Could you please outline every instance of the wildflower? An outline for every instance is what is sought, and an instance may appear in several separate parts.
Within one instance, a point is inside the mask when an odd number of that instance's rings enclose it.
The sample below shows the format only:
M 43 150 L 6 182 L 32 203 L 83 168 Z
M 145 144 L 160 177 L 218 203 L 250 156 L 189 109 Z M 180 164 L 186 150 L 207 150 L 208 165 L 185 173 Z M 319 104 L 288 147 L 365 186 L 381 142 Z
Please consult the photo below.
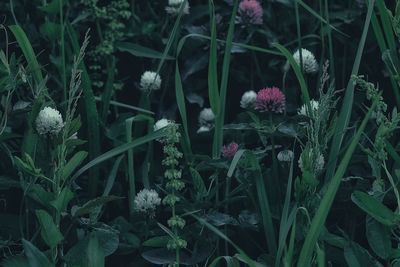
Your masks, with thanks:
M 135 208 L 136 211 L 142 212 L 150 214 L 154 213 L 155 210 L 157 206 L 161 204 L 161 199 L 156 191 L 152 189 L 150 190 L 146 189 L 142 189 L 139 193 L 138 192 L 134 200 Z
M 61 131 L 64 126 L 64 124 L 63 119 L 59 111 L 50 107 L 44 107 L 39 113 L 36 119 L 36 126 L 37 132 L 41 135 L 56 135 Z
M 321 172 L 323 169 L 325 164 L 325 160 L 323 155 L 317 150 L 315 150 L 311 148 L 312 149 L 307 149 L 303 150 L 298 162 L 300 169 L 304 172 L 307 170 L 313 171 L 317 173 Z
M 211 108 L 204 108 L 200 113 L 198 118 L 200 126 L 207 126 L 212 125 L 213 122 L 215 118 L 215 114 L 213 112 Z
M 171 124 L 172 122 L 164 118 L 159 120 L 155 123 L 155 124 L 153 128 L 154 132 L 155 131 L 159 130 Z
M 314 73 L 318 71 L 318 64 L 313 53 L 308 50 L 303 48 L 301 51 L 302 57 L 302 66 L 303 70 L 307 73 Z M 300 66 L 300 53 L 298 49 L 293 55 L 293 57 L 297 64 Z
M 299 109 L 298 114 L 299 115 L 311 117 L 310 116 L 308 113 L 308 109 L 306 104 L 303 104 L 301 108 Z M 319 107 L 319 102 L 315 100 L 310 100 L 310 104 L 312 112 L 313 113 L 317 112 L 317 111 Z
M 242 0 L 239 5 L 238 11 L 239 15 L 237 16 L 236 21 L 237 23 L 248 24 L 259 25 L 263 23 L 263 10 L 261 5 L 259 1 L 257 0 Z
M 237 143 L 233 142 L 228 145 L 222 147 L 222 153 L 223 157 L 228 158 L 233 157 L 236 153 L 238 149 L 239 145 Z
M 277 156 L 277 159 L 282 162 L 291 162 L 293 160 L 294 156 L 294 155 L 293 151 L 289 150 L 283 150 L 279 152 Z
M 168 1 L 168 5 L 165 9 L 168 14 L 175 15 L 179 14 L 181 7 L 182 4 L 184 4 L 183 11 L 182 9 L 183 14 L 189 14 L 189 5 L 188 1 L 182 0 L 170 0 Z
M 240 104 L 241 107 L 246 109 L 247 108 L 251 108 L 253 107 L 257 97 L 257 95 L 254 91 L 250 90 L 252 91 L 248 91 L 243 94 L 241 99 Z
M 140 89 L 143 91 L 148 91 L 159 90 L 161 86 L 161 82 L 162 82 L 160 75 L 159 76 L 156 72 L 148 71 L 147 71 L 142 74 L 140 82 Z
M 260 111 L 261 112 L 269 112 L 282 113 L 285 109 L 285 98 L 284 94 L 280 91 L 280 89 L 276 87 L 271 87 L 273 88 L 267 88 L 260 90 L 257 94 L 256 100 L 255 103 L 255 109 Z

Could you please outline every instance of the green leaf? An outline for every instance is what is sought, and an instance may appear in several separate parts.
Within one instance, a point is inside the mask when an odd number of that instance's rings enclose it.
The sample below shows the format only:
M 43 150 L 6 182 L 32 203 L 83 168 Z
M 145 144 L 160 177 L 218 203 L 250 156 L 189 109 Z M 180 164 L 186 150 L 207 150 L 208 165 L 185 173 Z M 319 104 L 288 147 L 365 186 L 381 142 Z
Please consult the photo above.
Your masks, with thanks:
M 366 222 L 366 235 L 369 245 L 372 249 L 376 255 L 377 255 L 381 258 L 386 260 L 390 257 L 392 249 L 390 231 L 387 226 L 383 225 L 376 220 L 368 216 Z
M 162 236 L 159 236 L 153 237 L 143 242 L 142 246 L 155 247 L 165 247 L 170 239 L 170 237 L 166 235 Z
M 55 224 L 52 217 L 45 211 L 43 210 L 37 210 L 36 213 L 39 223 L 41 227 L 41 236 L 47 245 L 52 249 L 56 247 L 59 243 L 59 242 L 63 240 L 63 237 L 61 233 Z
M 199 199 L 203 198 L 203 197 L 207 196 L 208 193 L 205 185 L 203 179 L 197 170 L 193 168 L 190 168 L 190 170 L 191 176 L 193 180 L 194 190 L 196 193 L 196 198 Z
M 121 197 L 113 196 L 103 196 L 90 200 L 80 207 L 76 206 L 73 207 L 71 211 L 72 215 L 72 216 L 76 217 L 88 214 L 90 214 L 95 211 L 95 208 L 97 208 L 105 204 L 106 203 L 120 199 L 122 199 Z
M 41 70 L 41 68 L 37 60 L 33 49 L 30 43 L 28 38 L 23 30 L 20 26 L 16 25 L 11 25 L 9 27 L 16 39 L 28 63 L 28 67 L 30 71 L 32 71 L 35 80 L 37 85 L 42 84 L 43 80 L 43 76 Z
M 73 172 L 84 160 L 87 156 L 89 154 L 85 151 L 79 151 L 72 157 L 64 167 L 62 171 L 61 177 L 62 181 L 65 181 Z
M 27 190 L 27 195 L 32 199 L 36 201 L 44 207 L 48 208 L 50 206 L 47 204 L 52 203 L 50 202 L 54 200 L 54 195 L 51 193 L 46 191 L 43 187 L 38 184 L 35 184 L 31 185 L 26 185 L 26 188 L 23 189 Z
M 351 241 L 344 249 L 344 255 L 348 266 L 355 267 L 382 267 L 368 252 L 365 248 L 362 247 L 358 244 Z
M 148 142 L 162 137 L 166 135 L 164 131 L 158 131 L 149 134 L 143 137 L 139 138 L 134 141 L 120 146 L 110 150 L 94 159 L 85 165 L 80 169 L 72 176 L 71 180 L 73 180 L 78 177 L 87 170 L 96 165 L 102 162 L 118 155 L 125 152 L 130 149 L 137 147 L 144 144 Z
M 151 58 L 154 59 L 162 59 L 163 57 L 163 53 L 137 44 L 125 42 L 120 42 L 116 44 L 116 48 L 121 51 L 130 53 L 131 54 L 137 57 Z M 166 55 L 165 58 L 167 60 L 173 60 L 176 59 L 172 56 Z
M 30 266 L 28 261 L 26 257 L 20 256 L 15 256 L 6 259 L 0 263 L 2 267 L 28 267 Z
M 88 244 L 87 255 L 87 267 L 101 267 L 105 265 L 105 256 L 103 251 L 100 245 L 98 240 L 97 235 L 92 233 L 90 236 Z
M 28 241 L 24 239 L 22 239 L 22 240 L 24 251 L 29 263 L 29 267 L 54 267 L 55 265 L 50 262 L 43 252 L 42 252 L 31 243 Z
M 55 200 L 54 200 L 49 203 L 60 213 L 65 211 L 67 207 L 69 202 L 73 199 L 74 195 L 74 193 L 67 187 L 65 187 L 60 193 Z
M 110 226 L 105 224 L 101 224 L 100 227 L 96 227 L 93 232 L 96 233 L 97 238 L 104 254 L 104 256 L 108 256 L 112 254 L 118 249 L 119 241 L 119 232 Z
M 50 2 L 43 6 L 39 7 L 38 8 L 44 12 L 51 14 L 58 14 L 60 10 L 60 7 L 61 3 L 64 5 L 66 1 L 64 0 L 54 0 Z
M 363 192 L 359 191 L 355 191 L 351 197 L 352 201 L 360 208 L 373 218 L 379 222 L 387 226 L 391 226 L 392 227 L 397 225 L 400 221 L 400 215 L 396 214 L 379 201 L 373 197 Z

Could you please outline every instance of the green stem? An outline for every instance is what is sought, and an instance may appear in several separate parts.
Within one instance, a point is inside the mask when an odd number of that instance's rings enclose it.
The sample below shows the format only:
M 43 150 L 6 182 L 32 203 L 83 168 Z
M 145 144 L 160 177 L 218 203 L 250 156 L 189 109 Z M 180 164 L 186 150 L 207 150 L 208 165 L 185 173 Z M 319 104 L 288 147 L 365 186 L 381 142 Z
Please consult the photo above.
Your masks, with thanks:
M 66 102 L 67 98 L 67 91 L 66 72 L 65 52 L 64 27 L 64 23 L 63 8 L 64 0 L 60 0 L 59 3 L 59 7 L 60 23 L 61 29 L 60 33 L 61 37 L 61 50 L 62 70 L 62 77 L 63 87 L 64 99 Z
M 274 132 L 270 135 L 271 143 L 272 165 L 272 170 L 274 178 L 274 182 L 276 190 L 277 198 L 277 202 L 280 206 L 281 200 L 281 190 L 279 177 L 277 161 L 275 146 Z M 272 130 L 274 127 L 273 118 L 272 113 L 269 114 L 270 123 Z

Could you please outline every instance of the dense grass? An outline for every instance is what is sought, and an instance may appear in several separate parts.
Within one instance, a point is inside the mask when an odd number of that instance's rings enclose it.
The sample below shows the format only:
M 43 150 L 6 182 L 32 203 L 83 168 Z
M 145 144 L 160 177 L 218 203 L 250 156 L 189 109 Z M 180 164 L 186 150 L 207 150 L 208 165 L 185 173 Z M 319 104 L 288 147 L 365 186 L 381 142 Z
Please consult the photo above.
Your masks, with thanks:
M 243 266 L 261 267 L 356 266 L 400 266 L 399 242 L 400 198 L 398 185 L 400 160 L 397 133 L 400 116 L 397 111 L 400 104 L 399 79 L 400 4 L 395 1 L 372 0 L 362 1 L 271 1 L 249 0 L 203 1 L 193 0 L 171 1 L 28 1 L 16 0 L 0 3 L 5 18 L 0 26 L 0 115 L 0 263 L 7 267 L 38 266 L 98 267 L 103 266 Z

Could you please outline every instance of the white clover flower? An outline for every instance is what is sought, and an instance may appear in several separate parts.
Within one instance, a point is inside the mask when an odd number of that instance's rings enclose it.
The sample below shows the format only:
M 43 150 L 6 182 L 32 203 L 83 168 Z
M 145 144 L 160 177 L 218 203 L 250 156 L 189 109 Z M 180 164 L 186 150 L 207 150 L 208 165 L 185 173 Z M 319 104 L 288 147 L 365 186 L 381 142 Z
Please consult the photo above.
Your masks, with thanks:
M 310 100 L 310 104 L 313 115 L 314 114 L 318 111 L 319 106 L 319 102 L 315 100 Z M 301 115 L 310 117 L 308 113 L 307 105 L 305 104 L 304 103 L 300 109 L 299 108 L 298 115 Z
M 36 119 L 36 126 L 37 132 L 41 135 L 56 135 L 61 131 L 64 126 L 64 124 L 63 119 L 59 111 L 50 107 L 44 107 L 39 113 Z
M 183 3 L 184 3 L 183 11 L 182 9 L 183 14 L 189 14 L 189 2 L 184 0 L 170 0 L 168 1 L 168 5 L 165 9 L 168 14 L 175 15 L 179 14 L 182 2 Z
M 159 130 L 171 124 L 172 122 L 164 118 L 159 120 L 155 123 L 155 124 L 153 128 L 154 132 L 155 131 Z
M 199 114 L 199 118 L 198 118 L 200 126 L 207 126 L 212 124 L 215 118 L 215 114 L 213 112 L 211 108 L 204 108 Z
M 314 73 L 318 71 L 318 64 L 313 53 L 308 50 L 303 48 L 301 51 L 302 55 L 302 59 L 303 69 L 306 73 Z M 293 55 L 293 57 L 297 64 L 300 66 L 300 53 L 298 49 Z
M 198 135 L 200 133 L 210 132 L 211 128 L 210 128 L 206 126 L 201 126 L 197 131 Z
M 152 189 L 150 190 L 146 189 L 142 189 L 139 193 L 138 192 L 134 200 L 134 207 L 136 211 L 138 211 L 148 213 L 153 213 L 157 206 L 161 204 L 161 199 L 156 191 Z
M 156 72 L 148 71 L 147 71 L 142 74 L 140 82 L 140 89 L 143 91 L 148 91 L 159 90 L 161 86 L 161 82 L 162 82 L 160 75 L 159 76 Z
M 257 94 L 257 93 L 251 90 L 246 92 L 242 95 L 242 97 L 240 103 L 240 105 L 241 107 L 246 109 L 247 108 L 251 108 L 253 107 L 256 100 Z
M 291 162 L 293 160 L 294 156 L 294 155 L 293 151 L 289 150 L 283 150 L 279 152 L 277 156 L 277 159 L 282 162 Z
M 304 149 L 298 161 L 299 167 L 303 172 L 306 171 L 307 167 L 308 166 L 317 173 L 318 173 L 323 170 L 325 163 L 324 157 L 318 150 L 315 155 L 313 149 Z

